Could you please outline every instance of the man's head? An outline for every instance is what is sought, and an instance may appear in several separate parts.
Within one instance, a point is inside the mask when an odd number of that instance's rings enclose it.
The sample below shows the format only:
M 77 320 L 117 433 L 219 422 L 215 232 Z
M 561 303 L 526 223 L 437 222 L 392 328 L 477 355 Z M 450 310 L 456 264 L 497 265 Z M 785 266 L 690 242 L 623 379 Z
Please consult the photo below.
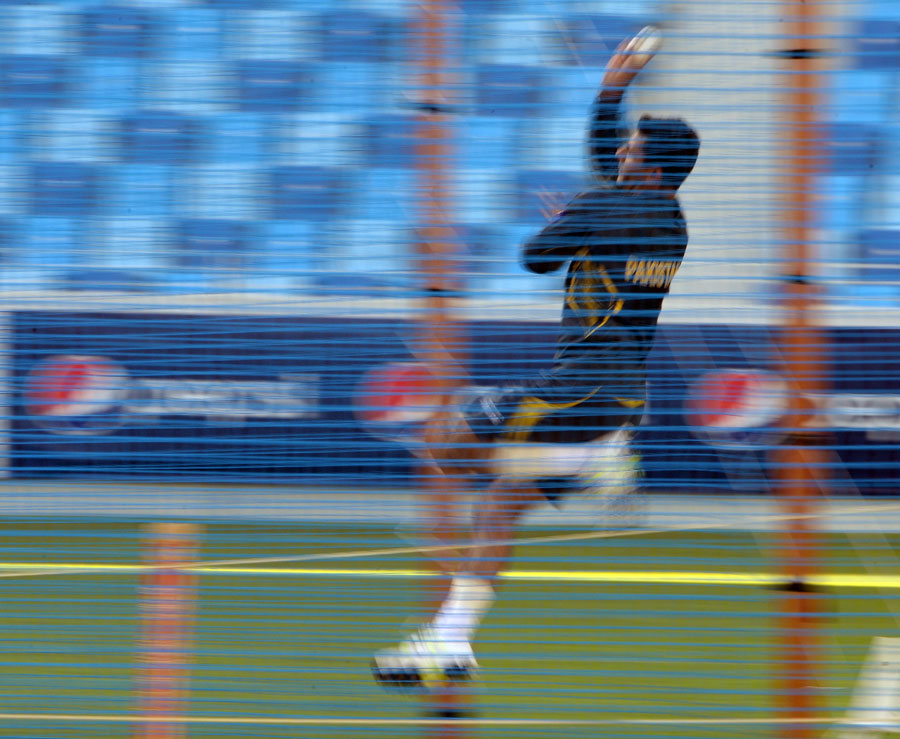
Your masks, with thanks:
M 617 156 L 619 163 L 618 185 L 630 189 L 654 189 L 676 191 L 694 167 L 699 151 L 699 138 L 694 130 L 680 118 L 656 118 L 645 115 L 640 120 L 637 128 L 629 140 L 618 149 Z

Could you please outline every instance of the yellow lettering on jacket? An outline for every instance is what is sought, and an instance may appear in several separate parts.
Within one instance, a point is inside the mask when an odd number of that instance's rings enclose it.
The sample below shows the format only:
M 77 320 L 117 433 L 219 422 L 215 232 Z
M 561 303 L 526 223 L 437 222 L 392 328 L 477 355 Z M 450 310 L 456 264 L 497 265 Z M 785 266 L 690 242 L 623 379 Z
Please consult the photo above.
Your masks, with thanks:
M 631 256 L 626 263 L 625 274 L 626 280 L 639 285 L 658 288 L 668 288 L 678 269 L 679 263 L 674 261 L 664 260 L 639 259 Z

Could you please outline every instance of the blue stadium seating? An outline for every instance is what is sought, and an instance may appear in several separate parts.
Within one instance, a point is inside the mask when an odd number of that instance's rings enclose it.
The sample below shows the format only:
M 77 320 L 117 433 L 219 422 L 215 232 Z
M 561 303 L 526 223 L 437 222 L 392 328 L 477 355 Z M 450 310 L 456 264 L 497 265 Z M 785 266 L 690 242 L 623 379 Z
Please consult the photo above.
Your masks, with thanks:
M 567 117 L 548 116 L 526 122 L 522 136 L 530 143 L 523 150 L 518 160 L 518 169 L 552 169 L 577 173 L 583 173 L 587 165 L 586 137 L 588 117 L 587 105 L 579 115 Z
M 32 267 L 39 266 L 52 270 L 67 268 L 75 264 L 83 250 L 84 226 L 77 217 L 39 217 L 23 217 L 17 224 L 14 232 L 21 245 L 15 260 L 17 264 Z
M 507 170 L 474 169 L 458 171 L 453 190 L 454 209 L 460 222 L 474 224 L 507 223 L 514 219 L 516 214 L 514 197 L 512 192 L 511 173 Z
M 885 69 L 896 70 L 900 64 L 900 20 L 887 20 L 879 18 L 863 19 L 854 38 L 855 46 L 854 51 L 858 67 L 862 69 Z
M 220 59 L 223 53 L 224 20 L 222 11 L 216 7 L 184 7 L 166 8 L 161 11 L 158 27 L 163 35 L 161 41 L 166 51 L 166 56 L 174 62 L 193 62 L 197 61 L 214 62 Z
M 77 162 L 46 162 L 30 165 L 30 189 L 29 210 L 32 215 L 47 216 L 84 217 L 96 213 L 99 206 L 99 172 L 97 167 Z
M 157 29 L 152 26 L 156 16 L 142 9 L 128 6 L 107 5 L 85 9 L 80 26 L 83 53 L 89 56 L 110 57 L 140 57 L 148 55 L 157 39 Z
M 8 268 L 19 253 L 20 244 L 17 235 L 17 224 L 15 220 L 8 218 L 0 218 L 0 268 Z M 2 284 L 2 278 L 0 278 L 0 284 Z
M 499 260 L 514 258 L 516 246 L 507 239 L 507 229 L 495 223 L 461 223 L 455 225 L 453 229 L 455 245 L 457 249 L 456 256 L 462 272 L 472 275 L 483 275 L 491 273 Z
M 403 39 L 399 36 L 403 27 L 390 17 L 360 10 L 348 13 L 344 8 L 336 8 L 321 15 L 319 56 L 325 61 L 342 62 L 386 62 L 394 60 L 397 54 L 403 47 Z
M 416 216 L 416 186 L 419 175 L 414 169 L 390 168 L 361 170 L 355 180 L 356 201 L 353 207 L 354 216 L 361 219 L 377 220 L 389 220 L 399 224 L 414 223 Z
M 363 135 L 365 124 L 363 118 L 330 113 L 299 113 L 279 115 L 270 126 L 266 146 L 267 157 L 276 165 L 361 167 L 365 163 L 366 143 Z
M 231 68 L 219 62 L 154 62 L 144 64 L 139 90 L 140 101 L 137 107 L 156 109 L 166 109 L 194 115 L 220 111 L 234 105 L 237 84 Z
M 75 290 L 146 290 L 154 288 L 152 268 L 159 266 L 162 253 L 157 244 L 141 240 L 133 219 L 128 219 L 117 238 L 111 238 L 117 219 L 103 219 L 101 233 L 87 229 L 82 221 L 76 218 L 35 217 L 22 219 L 16 233 L 22 245 L 16 264 L 17 273 L 12 279 L 30 278 L 28 287 L 61 288 Z M 100 255 L 88 260 L 95 253 Z M 30 276 L 28 269 L 35 270 Z
M 840 238 L 857 230 L 861 221 L 861 204 L 857 195 L 865 186 L 865 180 L 857 174 L 843 174 L 837 173 L 822 178 L 822 190 L 823 204 L 820 217 L 823 228 L 835 233 L 835 237 Z
M 269 174 L 269 217 L 278 220 L 327 220 L 337 217 L 341 211 L 346 210 L 349 193 L 345 172 L 337 168 L 293 166 L 275 167 Z
M 130 232 L 140 247 L 129 256 L 158 279 L 168 254 L 146 255 L 174 225 L 177 274 L 162 280 L 162 290 L 202 289 L 214 283 L 217 264 L 201 243 L 229 242 L 223 253 L 241 253 L 244 266 L 271 272 L 293 265 L 294 287 L 306 284 L 296 257 L 309 265 L 324 242 L 346 256 L 339 275 L 362 261 L 371 262 L 361 280 L 376 289 L 385 284 L 407 284 L 408 229 L 415 221 L 419 118 L 408 104 L 417 97 L 414 78 L 400 79 L 405 70 L 393 62 L 407 58 L 410 9 L 404 2 L 363 3 L 351 14 L 327 0 L 218 0 L 205 3 L 102 3 L 66 0 L 36 10 L 22 1 L 13 3 L 8 63 L 0 65 L 0 164 L 27 164 L 25 232 L 69 234 L 55 239 L 40 235 L 47 263 L 71 264 L 72 253 L 100 254 L 83 246 L 90 233 L 118 255 Z M 499 262 L 515 251 L 502 224 L 532 212 L 516 193 L 524 150 L 543 145 L 549 128 L 525 129 L 522 117 L 553 118 L 569 106 L 585 111 L 587 102 L 570 82 L 575 72 L 539 66 L 556 51 L 544 3 L 527 0 L 466 0 L 462 5 L 471 28 L 513 24 L 520 31 L 498 46 L 496 36 L 473 40 L 466 52 L 477 96 L 458 123 L 445 166 L 453 177 L 460 232 L 489 244 Z M 65 278 L 73 287 L 123 285 L 128 273 L 110 256 L 93 258 L 101 270 L 72 272 Z M 556 6 L 571 19 L 577 42 L 594 43 L 571 14 L 577 2 Z M 26 133 L 40 148 L 28 164 L 20 150 Z M 249 222 L 261 217 L 258 244 L 248 246 Z M 321 226 L 338 217 L 355 219 L 343 230 Z M 534 165 L 566 168 L 552 153 Z M 25 117 L 29 108 L 49 109 L 39 122 Z M 314 268 L 321 284 L 329 284 L 329 269 Z M 539 96 L 545 80 L 553 81 L 548 98 Z M 377 277 L 379 261 L 389 279 Z
M 246 10 L 249 6 L 247 0 L 205 0 L 205 4 L 230 11 L 237 10 Z M 252 7 L 257 9 L 282 7 L 286 4 L 286 0 L 253 0 Z M 299 0 L 302 4 L 306 0 Z
M 142 163 L 183 164 L 190 163 L 193 158 L 193 153 L 199 146 L 199 126 L 196 120 L 180 113 L 162 110 L 135 110 L 120 121 L 122 158 L 126 162 Z
M 517 7 L 518 0 L 460 0 L 459 5 L 463 12 L 469 15 L 476 16 L 491 13 L 509 12 Z
M 0 103 L 5 107 L 35 108 L 48 107 L 60 107 L 68 103 L 70 94 L 69 69 L 66 58 L 61 56 L 39 55 L 2 55 L 0 59 Z
M 156 283 L 156 290 L 165 294 L 178 295 L 189 294 L 203 294 L 221 289 L 220 282 L 216 278 L 216 273 L 208 270 L 171 269 L 165 272 Z
M 328 281 L 323 279 L 328 267 L 324 262 L 328 250 L 324 250 L 321 224 L 309 221 L 266 221 L 260 224 L 252 255 L 253 283 L 258 289 L 289 291 L 313 289 L 318 283 Z
M 860 231 L 858 237 L 861 260 L 870 264 L 877 279 L 881 281 L 900 280 L 900 229 L 884 228 L 869 228 Z M 899 292 L 897 288 L 892 286 L 895 294 Z
M 231 162 L 240 166 L 250 165 L 261 166 L 267 159 L 271 146 L 270 135 L 271 126 L 265 114 L 256 113 L 225 112 L 215 115 L 207 116 L 198 122 L 198 137 L 195 143 L 197 157 L 206 162 L 224 164 Z
M 175 244 L 175 261 L 177 266 L 192 269 L 243 268 L 248 262 L 253 240 L 253 229 L 251 224 L 239 221 L 228 220 L 193 219 L 182 221 L 178 226 Z
M 5 52 L 20 55 L 62 55 L 72 52 L 72 32 L 73 23 L 71 10 L 54 3 L 46 5 L 33 3 L 21 4 L 12 4 L 6 3 L 1 12 L 0 19 L 4 33 L 3 44 Z
M 546 117 L 554 119 L 579 118 L 586 120 L 594 96 L 599 89 L 604 73 L 603 67 L 559 67 L 549 69 L 547 73 L 548 95 Z
M 236 93 L 240 109 L 246 111 L 275 113 L 295 110 L 303 106 L 310 96 L 311 92 L 312 72 L 308 67 L 296 62 L 265 60 L 245 60 L 237 63 L 235 71 L 237 86 Z
M 141 62 L 136 59 L 122 58 L 110 59 L 106 58 L 76 57 L 68 60 L 73 79 L 71 83 L 72 100 L 77 103 L 77 107 L 100 111 L 111 111 L 130 112 L 140 104 L 140 92 L 147 84 L 142 78 Z
M 406 291 L 416 289 L 414 267 L 416 258 L 407 224 L 389 220 L 345 220 L 331 224 L 322 231 L 323 242 L 329 245 L 322 257 L 324 270 L 319 277 L 318 283 L 326 287 L 360 290 L 365 294 L 380 295 L 387 289 L 394 296 L 398 290 Z
M 170 247 L 173 242 L 173 225 L 168 221 L 155 216 L 141 217 L 129 214 L 124 216 L 104 216 L 88 234 L 90 251 L 98 255 L 91 261 L 106 268 L 131 271 L 138 270 L 145 270 L 149 273 L 146 282 L 156 282 L 169 267 Z
M 391 73 L 389 66 L 357 61 L 336 61 L 318 64 L 311 70 L 313 82 L 306 87 L 306 107 L 327 112 L 358 116 L 390 101 L 388 81 Z
M 248 3 L 243 9 L 228 13 L 225 25 L 228 56 L 239 59 L 293 61 L 314 56 L 312 40 L 303 40 L 309 37 L 309 30 L 304 23 L 306 16 L 291 10 L 280 8 L 260 8 Z M 312 23 L 311 18 L 307 25 Z
M 896 20 L 900 20 L 900 5 L 893 0 L 867 0 L 866 4 L 869 15 L 874 18 Z
M 138 269 L 121 269 L 101 267 L 82 267 L 63 270 L 58 277 L 58 284 L 53 286 L 68 290 L 96 292 L 97 291 L 135 292 L 149 292 L 155 290 L 156 286 L 151 275 L 146 270 Z
M 414 226 L 416 167 L 421 164 L 419 94 L 411 23 L 418 11 L 408 0 L 360 0 L 351 4 L 324 0 L 73 0 L 0 0 L 3 46 L 0 58 L 0 163 L 8 179 L 0 195 L 0 250 L 19 271 L 11 278 L 94 289 L 125 285 L 174 291 L 212 289 L 236 260 L 252 285 L 254 268 L 269 289 L 341 286 L 351 274 L 375 293 L 386 286 L 408 287 L 409 229 Z M 453 134 L 445 162 L 461 250 L 482 290 L 516 292 L 553 284 L 521 274 L 515 257 L 520 234 L 543 225 L 541 192 L 571 196 L 584 182 L 584 121 L 607 59 L 618 42 L 655 16 L 660 0 L 558 0 L 458 0 L 459 45 L 452 48 L 452 82 L 459 87 L 446 124 Z M 823 129 L 823 189 L 849 202 L 824 214 L 825 227 L 844 232 L 865 215 L 859 204 L 868 172 L 891 173 L 898 168 L 894 91 L 900 72 L 900 4 L 894 0 L 865 0 L 853 13 L 866 17 L 848 34 L 856 70 L 829 73 L 828 123 Z M 881 236 L 876 228 L 860 248 L 860 257 L 875 253 Z M 222 264 L 199 244 L 226 242 Z M 116 256 L 123 254 L 148 277 L 137 279 Z M 330 268 L 317 262 L 317 254 L 334 246 Z M 341 232 L 331 220 L 352 219 Z M 14 252 L 38 251 L 23 262 Z M 124 249 L 130 233 L 136 247 Z
M 0 165 L 11 164 L 18 162 L 22 152 L 23 146 L 28 129 L 23 118 L 23 114 L 20 110 L 0 108 Z
M 29 126 L 23 126 L 22 131 L 28 133 L 28 138 L 21 143 L 30 147 L 34 159 L 92 163 L 107 160 L 116 142 L 113 132 L 112 117 L 104 112 L 90 109 L 59 109 L 49 108 L 30 113 Z
M 457 126 L 451 146 L 454 152 L 454 160 L 461 170 L 477 169 L 497 169 L 511 171 L 516 167 L 518 150 L 520 142 L 521 121 L 512 118 L 468 116 L 464 124 Z
M 883 153 L 881 144 L 883 136 L 881 129 L 875 125 L 856 122 L 852 123 L 835 122 L 823 128 L 821 146 L 825 152 L 827 172 L 836 175 L 861 175 L 870 172 L 877 167 Z
M 477 64 L 523 65 L 528 66 L 546 64 L 551 57 L 552 51 L 548 45 L 555 29 L 554 21 L 547 14 L 535 15 L 517 9 L 517 12 L 472 15 L 467 26 L 467 35 L 472 53 L 472 60 Z
M 29 191 L 30 181 L 27 177 L 28 170 L 16 164 L 5 164 L 0 166 L 0 215 L 15 218 L 23 214 L 29 205 Z
M 279 272 L 298 280 L 312 280 L 320 265 L 318 263 L 322 257 L 319 224 L 309 221 L 272 220 L 261 222 L 252 256 L 254 264 L 266 273 Z
M 374 167 L 399 168 L 417 166 L 416 151 L 417 141 L 416 134 L 419 124 L 414 114 L 395 113 L 377 116 L 366 122 L 366 139 L 369 150 L 366 165 Z
M 830 88 L 829 103 L 830 119 L 837 122 L 858 123 L 869 123 L 882 126 L 888 123 L 895 100 L 893 93 L 893 84 L 896 77 L 896 71 L 884 69 L 860 69 L 847 72 L 837 72 L 830 77 Z
M 106 168 L 102 204 L 106 212 L 113 216 L 127 216 L 147 218 L 167 218 L 171 214 L 174 204 L 174 193 L 176 169 L 163 163 L 157 164 L 127 164 Z
M 201 219 L 214 219 L 255 220 L 262 215 L 265 204 L 265 178 L 256 167 L 241 167 L 232 162 L 227 164 L 212 164 L 183 168 L 176 183 L 176 207 L 178 216 Z
M 516 117 L 525 117 L 537 115 L 543 102 L 542 97 L 545 90 L 543 72 L 540 68 L 514 65 L 484 64 L 476 68 L 475 90 L 476 106 L 479 115 L 490 115 Z

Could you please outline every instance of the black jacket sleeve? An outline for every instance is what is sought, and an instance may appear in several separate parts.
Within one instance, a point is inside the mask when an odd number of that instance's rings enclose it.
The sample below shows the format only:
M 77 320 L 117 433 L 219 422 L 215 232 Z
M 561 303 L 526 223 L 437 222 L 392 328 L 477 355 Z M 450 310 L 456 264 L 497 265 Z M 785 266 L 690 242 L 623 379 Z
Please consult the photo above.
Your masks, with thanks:
M 588 129 L 587 145 L 590 170 L 598 177 L 612 184 L 616 181 L 618 173 L 618 165 L 616 153 L 620 145 L 626 140 L 628 133 L 622 118 L 622 92 L 617 90 L 603 90 L 597 95 L 592 106 Z
M 571 258 L 600 227 L 598 220 L 604 216 L 602 188 L 580 194 L 569 203 L 563 211 L 540 232 L 525 243 L 522 250 L 522 262 L 527 269 L 536 273 L 545 273 L 555 271 Z M 623 92 L 619 90 L 602 90 L 594 100 L 588 127 L 588 152 L 590 167 L 594 174 L 606 181 L 606 185 L 615 185 L 618 174 L 617 150 L 628 135 L 622 121 L 622 106 Z
M 530 271 L 541 274 L 557 270 L 580 249 L 597 226 L 596 219 L 597 210 L 595 201 L 596 193 L 588 192 L 578 195 L 551 221 L 537 234 L 524 243 L 522 249 L 522 263 Z

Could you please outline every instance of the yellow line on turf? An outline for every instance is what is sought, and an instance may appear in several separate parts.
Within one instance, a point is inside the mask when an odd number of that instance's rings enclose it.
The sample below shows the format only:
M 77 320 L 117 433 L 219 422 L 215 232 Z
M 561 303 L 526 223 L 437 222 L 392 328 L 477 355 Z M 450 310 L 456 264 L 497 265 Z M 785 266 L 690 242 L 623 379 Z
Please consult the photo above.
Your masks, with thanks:
M 171 716 L 172 723 L 200 725 L 237 725 L 382 726 L 444 725 L 465 726 L 581 726 L 701 725 L 721 726 L 728 725 L 822 724 L 840 724 L 845 717 L 797 718 L 720 718 L 692 717 L 617 719 L 552 719 L 470 718 L 448 719 L 410 718 L 389 719 L 369 718 L 246 717 L 194 716 Z M 101 723 L 142 723 L 151 719 L 137 714 L 58 714 L 0 713 L 0 721 L 88 722 Z
M 663 571 L 649 572 L 631 571 L 514 570 L 500 573 L 499 578 L 521 581 L 600 583 L 634 583 L 680 585 L 776 586 L 785 582 L 783 576 L 767 573 L 680 571 Z M 342 568 L 260 567 L 227 567 L 187 566 L 179 569 L 197 574 L 220 576 L 229 575 L 250 575 L 397 578 L 420 578 L 432 576 L 432 571 L 417 569 Z M 151 568 L 141 565 L 94 563 L 62 563 L 0 562 L 0 578 L 24 574 L 64 574 L 68 572 L 144 573 Z M 832 588 L 867 588 L 900 589 L 900 575 L 838 574 L 825 574 L 809 577 L 808 584 L 815 587 Z

